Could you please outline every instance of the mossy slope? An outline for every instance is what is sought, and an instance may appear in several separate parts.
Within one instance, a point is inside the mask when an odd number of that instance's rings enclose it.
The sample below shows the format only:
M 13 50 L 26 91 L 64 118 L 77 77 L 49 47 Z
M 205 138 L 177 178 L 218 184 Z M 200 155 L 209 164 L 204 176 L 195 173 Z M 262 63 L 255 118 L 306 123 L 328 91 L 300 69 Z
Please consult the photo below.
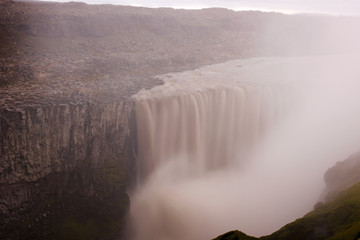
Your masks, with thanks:
M 259 238 L 252 237 L 245 234 L 244 233 L 237 230 L 233 231 L 231 231 L 220 236 L 213 240 L 254 240 Z
M 330 202 L 318 205 L 315 210 L 309 213 L 303 217 L 283 227 L 279 230 L 270 235 L 259 238 L 250 237 L 238 231 L 229 232 L 214 239 L 216 240 L 231 240 L 239 239 L 243 240 L 251 239 L 274 240 L 286 240 L 290 239 L 295 240 L 334 240 L 355 239 L 356 234 L 360 231 L 360 182 L 342 192 L 337 198 Z

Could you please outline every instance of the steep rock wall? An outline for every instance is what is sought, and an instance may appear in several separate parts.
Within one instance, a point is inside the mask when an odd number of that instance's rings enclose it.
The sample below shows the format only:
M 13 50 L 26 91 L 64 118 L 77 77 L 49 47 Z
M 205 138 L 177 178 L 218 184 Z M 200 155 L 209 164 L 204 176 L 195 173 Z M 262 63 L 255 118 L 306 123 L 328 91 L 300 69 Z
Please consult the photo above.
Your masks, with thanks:
M 130 101 L 118 101 L 110 103 L 96 103 L 66 104 L 47 106 L 30 106 L 13 110 L 1 110 L 0 115 L 0 153 L 0 188 L 1 192 L 0 201 L 0 234 L 6 239 L 22 239 L 26 235 L 41 239 L 49 236 L 62 238 L 61 225 L 63 220 L 64 227 L 69 226 L 68 221 L 72 222 L 75 236 L 79 233 L 74 223 L 81 225 L 86 221 L 93 220 L 89 227 L 97 229 L 89 239 L 96 238 L 100 233 L 95 224 L 100 218 L 105 219 L 101 225 L 115 221 L 122 221 L 129 203 L 126 193 L 126 187 L 133 172 L 133 143 L 131 136 L 131 130 L 134 116 L 133 109 L 134 104 Z M 115 234 L 123 224 L 119 224 L 112 228 L 109 235 Z M 50 226 L 56 221 L 61 226 L 54 229 Z M 106 230 L 105 226 L 101 227 Z

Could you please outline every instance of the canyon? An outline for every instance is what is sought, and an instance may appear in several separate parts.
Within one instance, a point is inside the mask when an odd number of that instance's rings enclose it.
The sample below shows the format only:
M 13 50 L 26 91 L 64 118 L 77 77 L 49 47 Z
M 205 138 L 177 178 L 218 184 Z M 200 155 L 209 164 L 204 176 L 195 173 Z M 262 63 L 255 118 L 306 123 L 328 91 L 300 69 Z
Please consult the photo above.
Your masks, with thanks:
M 131 234 L 127 223 L 131 204 L 129 196 L 133 197 L 135 189 L 164 161 L 175 151 L 193 153 L 199 172 L 221 169 L 230 164 L 239 149 L 230 146 L 232 142 L 244 142 L 243 135 L 233 129 L 236 122 L 243 119 L 249 136 L 254 137 L 242 147 L 248 150 L 258 136 L 253 125 L 260 124 L 265 133 L 268 125 L 274 123 L 287 112 L 286 102 L 275 98 L 280 88 L 286 99 L 293 97 L 292 86 L 279 87 L 274 76 L 270 85 L 267 79 L 271 72 L 259 74 L 258 66 L 280 66 L 279 78 L 305 79 L 309 77 L 297 63 L 302 56 L 327 54 L 352 53 L 359 39 L 354 33 L 359 24 L 346 17 L 287 15 L 277 13 L 239 12 L 224 9 L 178 10 L 164 8 L 154 9 L 105 5 L 94 6 L 81 3 L 52 3 L 0 1 L 0 239 L 128 239 Z M 215 145 L 202 145 L 204 139 L 211 139 L 209 129 L 227 128 L 225 137 L 219 139 L 230 149 L 223 150 Z M 251 106 L 258 106 L 257 94 L 266 99 L 265 103 L 275 108 L 263 114 L 269 121 L 258 123 L 251 121 L 259 115 Z M 241 108 L 242 98 L 250 101 L 248 114 L 214 110 L 214 102 L 218 102 L 217 110 L 230 105 L 235 109 Z M 159 125 L 155 133 L 147 133 L 148 127 L 140 128 L 142 122 L 149 124 L 156 121 Z M 345 29 L 353 30 L 340 35 L 347 40 L 345 45 L 329 37 L 336 33 L 343 33 Z M 185 95 L 172 102 L 164 101 L 158 97 L 165 98 L 178 91 Z M 158 95 L 152 103 L 139 101 L 152 91 Z M 190 112 L 195 113 L 200 107 L 204 112 L 193 118 L 178 119 Z M 252 75 L 263 88 L 258 88 L 245 79 Z M 202 126 L 203 130 L 192 139 L 187 136 Z M 143 149 L 153 142 L 167 147 Z M 175 108 L 174 103 L 189 104 L 189 108 Z M 156 111 L 158 115 L 140 115 L 146 111 Z M 188 99 L 194 89 L 198 89 L 196 98 Z M 314 60 L 305 57 L 310 70 Z M 219 76 L 224 68 L 229 69 L 228 75 Z M 225 121 L 212 120 L 221 115 Z M 162 137 L 168 134 L 175 137 L 168 139 Z M 194 74 L 198 74 L 197 80 L 193 82 Z M 340 63 L 336 62 L 330 65 L 334 67 Z M 229 118 L 234 123 L 227 125 Z M 199 91 L 206 86 L 207 91 Z M 269 58 L 279 56 L 286 58 Z
M 131 197 L 132 202 L 130 214 L 136 229 L 135 239 L 211 239 L 219 232 L 225 232 L 231 229 L 239 229 L 252 236 L 270 235 L 270 239 L 291 239 L 298 233 L 295 228 L 288 238 L 276 238 L 276 230 L 313 209 L 316 202 L 321 201 L 321 193 L 325 187 L 323 176 L 325 170 L 358 149 L 357 143 L 360 139 L 358 124 L 360 113 L 357 106 L 357 68 L 343 62 L 356 62 L 353 57 L 345 56 L 314 56 L 304 57 L 250 58 L 202 67 L 191 71 L 168 74 L 159 76 L 165 84 L 135 94 L 138 132 L 138 165 L 139 184 L 138 189 Z M 327 201 L 357 182 L 356 167 L 351 175 L 350 169 L 360 161 L 354 155 L 353 160 L 337 166 L 324 175 L 328 188 L 324 194 Z M 337 66 L 336 71 L 328 71 L 329 66 Z M 339 80 L 337 74 L 346 77 Z M 344 171 L 339 170 L 344 164 Z

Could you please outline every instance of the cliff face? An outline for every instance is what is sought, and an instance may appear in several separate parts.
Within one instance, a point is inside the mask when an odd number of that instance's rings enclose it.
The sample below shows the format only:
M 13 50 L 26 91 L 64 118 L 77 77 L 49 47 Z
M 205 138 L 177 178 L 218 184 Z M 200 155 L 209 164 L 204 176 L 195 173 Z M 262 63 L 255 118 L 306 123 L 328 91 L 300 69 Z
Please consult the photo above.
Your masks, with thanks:
M 2 110 L 0 119 L 1 127 L 1 148 L 0 183 L 6 183 L 11 184 L 23 181 L 29 182 L 36 181 L 52 172 L 62 172 L 72 170 L 78 167 L 85 167 L 96 168 L 113 161 L 116 156 L 121 156 L 126 150 L 124 145 L 130 134 L 129 122 L 132 110 L 132 102 L 114 102 L 106 104 L 66 104 L 38 107 L 31 107 L 11 112 Z
M 100 217 L 106 219 L 99 224 L 123 221 L 129 202 L 126 193 L 126 189 L 131 175 L 134 175 L 134 162 L 132 135 L 133 129 L 133 103 L 129 101 L 118 101 L 110 103 L 65 104 L 39 107 L 34 106 L 13 111 L 2 110 L 0 114 L 0 141 L 1 145 L 0 166 L 0 219 L 1 223 L 0 232 L 3 238 L 22 238 L 27 235 L 39 238 L 64 234 L 61 228 L 70 228 L 78 234 L 76 224 L 83 224 L 92 221 L 87 230 L 98 236 L 90 225 L 94 225 L 95 229 L 99 228 L 96 224 Z M 54 223 L 60 226 L 52 229 Z M 107 219 L 108 214 L 112 216 Z
M 333 199 L 346 189 L 359 182 L 360 182 L 360 153 L 356 153 L 351 156 L 347 159 L 343 161 L 335 163 L 337 164 L 326 171 L 324 178 L 326 184 L 326 188 L 324 192 L 324 200 L 328 201 Z
M 194 10 L 152 9 L 105 5 L 94 6 L 78 3 L 49 3 L 0 1 L 0 203 L 0 239 L 112 239 L 123 227 L 129 202 L 126 191 L 135 175 L 134 136 L 134 109 L 130 97 L 143 88 L 149 88 L 162 83 L 152 77 L 158 74 L 193 69 L 203 65 L 251 56 L 302 54 L 323 51 L 320 33 L 323 28 L 323 18 L 294 16 L 287 16 L 275 13 L 241 12 L 219 9 Z M 273 43 L 264 48 L 264 41 L 270 39 Z M 315 31 L 302 31 L 309 25 Z M 311 37 L 311 44 L 301 45 Z

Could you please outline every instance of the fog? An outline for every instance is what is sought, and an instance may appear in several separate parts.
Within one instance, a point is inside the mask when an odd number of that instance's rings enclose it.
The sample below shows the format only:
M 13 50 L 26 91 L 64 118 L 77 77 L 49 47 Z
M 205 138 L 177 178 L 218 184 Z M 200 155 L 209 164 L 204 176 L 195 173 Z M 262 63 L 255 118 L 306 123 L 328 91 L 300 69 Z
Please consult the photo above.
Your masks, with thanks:
M 201 68 L 197 70 L 161 76 L 165 82 L 164 86 L 144 91 L 136 95 L 137 106 L 148 102 L 147 114 L 152 117 L 148 128 L 152 128 L 153 138 L 150 133 L 145 140 L 155 145 L 149 147 L 141 158 L 139 164 L 148 160 L 158 152 L 154 148 L 175 149 L 169 146 L 177 144 L 168 139 L 170 135 L 188 134 L 189 139 L 198 134 L 201 142 L 211 137 L 223 144 L 227 151 L 236 151 L 233 161 L 228 161 L 224 155 L 221 160 L 223 164 L 216 167 L 200 166 L 189 149 L 184 148 L 161 156 L 157 155 L 155 162 L 140 182 L 138 187 L 132 195 L 131 220 L 135 232 L 134 240 L 153 239 L 164 240 L 211 239 L 227 231 L 238 229 L 250 235 L 261 236 L 269 234 L 309 212 L 318 201 L 322 201 L 322 193 L 325 187 L 323 176 L 328 168 L 359 150 L 360 133 L 359 82 L 360 72 L 356 64 L 359 60 L 353 25 L 349 24 L 345 30 L 330 24 L 322 34 L 323 47 L 332 53 L 319 56 L 260 58 L 241 60 Z M 218 114 L 212 115 L 215 119 L 201 118 L 208 109 L 198 108 L 207 101 L 197 100 L 198 93 L 209 89 L 242 88 L 249 85 L 255 92 L 246 91 L 246 96 L 235 98 L 245 106 L 255 109 L 249 121 L 251 125 L 242 124 L 240 129 L 235 129 L 233 123 L 238 121 L 226 117 L 226 123 L 214 123 L 206 131 L 199 133 L 198 127 L 224 115 L 230 116 L 226 111 L 234 112 L 229 103 L 207 106 Z M 243 141 L 224 140 L 224 136 L 208 135 L 208 131 L 222 131 L 225 135 L 232 131 L 246 132 L 250 126 L 254 132 L 249 135 L 255 140 L 242 148 Z M 174 110 L 174 105 L 168 109 L 161 102 L 166 102 L 178 96 L 193 98 L 194 109 L 181 112 L 181 101 L 176 101 L 179 105 Z M 188 130 L 178 126 L 182 120 L 178 117 L 193 118 L 196 123 L 188 123 Z M 194 150 L 197 154 L 205 149 L 208 155 L 218 155 L 212 146 Z M 278 44 L 275 39 L 268 38 L 263 43 L 265 48 Z M 138 125 L 143 127 L 144 115 L 137 111 Z M 140 132 L 138 136 L 140 143 L 144 137 Z M 258 105 L 248 99 L 256 98 Z M 288 47 L 291 53 L 292 47 L 283 45 L 284 50 Z M 264 93 L 265 88 L 271 88 L 270 92 Z M 139 152 L 144 151 L 140 144 Z M 172 114 L 166 115 L 167 110 Z
M 250 10 L 271 11 L 287 13 L 312 13 L 338 15 L 359 15 L 360 13 L 356 10 L 360 8 L 359 2 L 355 0 L 286 0 L 219 0 L 195 0 L 178 0 L 174 1 L 154 0 L 151 1 L 139 0 L 85 0 L 83 2 L 91 4 L 112 4 L 151 7 L 170 7 L 175 8 L 196 9 L 218 7 L 226 8 L 236 10 Z M 66 2 L 71 0 L 60 0 Z
M 30 233 L 34 236 L 74 235 L 72 230 L 82 236 L 98 238 L 122 234 L 129 204 L 130 210 L 126 225 L 131 240 L 206 240 L 236 229 L 253 236 L 265 236 L 312 211 L 316 203 L 325 199 L 324 173 L 338 161 L 342 161 L 360 150 L 360 67 L 360 17 L 348 17 L 359 14 L 359 1 L 322 0 L 196 1 L 145 1 L 85 0 L 89 3 L 108 3 L 152 7 L 196 8 L 221 7 L 235 10 L 216 9 L 193 10 L 153 9 L 106 5 L 98 6 L 75 3 L 35 3 L 29 0 L 23 2 L 1 1 L 0 47 L 2 58 L 0 62 L 1 128 L 4 157 L 1 164 L 4 193 L 0 200 L 5 229 L 14 229 L 30 219 L 36 220 L 19 232 L 3 231 L 11 237 Z M 240 12 L 236 10 L 260 10 L 288 13 L 306 13 L 291 15 L 256 11 Z M 312 13 L 323 13 L 337 16 L 330 16 Z M 46 199 L 56 203 L 48 205 Z

